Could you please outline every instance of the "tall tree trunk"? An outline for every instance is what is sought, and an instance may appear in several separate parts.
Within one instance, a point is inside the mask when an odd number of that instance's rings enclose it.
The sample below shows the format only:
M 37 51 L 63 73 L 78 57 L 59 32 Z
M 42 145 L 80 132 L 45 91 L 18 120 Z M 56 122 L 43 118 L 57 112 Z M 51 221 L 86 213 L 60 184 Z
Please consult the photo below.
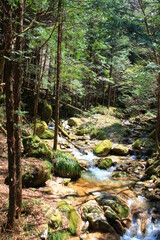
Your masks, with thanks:
M 38 106 L 38 102 L 40 90 L 41 81 L 42 69 L 42 57 L 40 52 L 40 61 L 38 61 L 39 63 L 39 74 L 37 74 L 38 82 L 37 81 L 36 92 L 36 96 L 34 106 L 34 128 L 33 133 L 35 136 L 36 132 L 36 124 L 37 120 Z
M 58 140 L 58 134 L 59 116 L 59 95 L 60 83 L 60 79 L 61 61 L 61 53 L 62 35 L 62 0 L 58 0 L 58 37 L 57 54 L 57 74 L 56 91 L 56 98 L 55 115 L 55 124 L 54 141 L 54 150 L 57 150 Z
M 8 161 L 9 183 L 9 206 L 8 213 L 7 226 L 7 230 L 9 230 L 13 228 L 15 223 L 16 203 L 16 190 L 15 169 L 15 149 L 14 128 L 14 104 L 13 83 L 13 73 L 11 57 L 12 57 L 12 43 L 13 39 L 12 20 L 12 9 L 8 2 L 3 0 L 2 3 L 5 9 L 4 14 L 4 35 L 5 51 L 4 53 L 7 58 L 6 59 L 4 74 L 4 78 L 6 85 L 6 104 L 7 126 L 7 133 L 8 155 Z
M 111 98 L 111 85 L 109 82 L 108 89 L 108 95 L 107 108 L 109 109 L 110 108 Z M 110 70 L 109 77 L 112 78 L 112 72 L 113 68 L 111 64 L 110 66 Z
M 17 35 L 16 40 L 16 44 L 15 48 L 16 56 L 14 67 L 14 106 L 15 114 L 14 118 L 15 122 L 15 151 L 16 171 L 16 214 L 18 219 L 19 219 L 21 214 L 22 200 L 22 182 L 21 161 L 21 117 L 19 113 L 21 109 L 21 89 L 23 76 L 22 73 L 22 66 L 21 68 L 22 60 L 22 53 L 21 55 L 22 49 L 22 39 L 21 35 L 23 31 L 23 0 L 20 0 L 16 11 L 16 33 Z

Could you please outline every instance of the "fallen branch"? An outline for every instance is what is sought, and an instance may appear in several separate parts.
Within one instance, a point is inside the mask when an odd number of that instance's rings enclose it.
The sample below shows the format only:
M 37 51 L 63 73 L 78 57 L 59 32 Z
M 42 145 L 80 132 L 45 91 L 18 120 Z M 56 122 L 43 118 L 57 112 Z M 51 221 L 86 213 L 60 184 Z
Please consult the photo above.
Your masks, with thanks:
M 7 132 L 2 126 L 1 124 L 0 127 L 0 131 L 2 131 L 7 137 Z

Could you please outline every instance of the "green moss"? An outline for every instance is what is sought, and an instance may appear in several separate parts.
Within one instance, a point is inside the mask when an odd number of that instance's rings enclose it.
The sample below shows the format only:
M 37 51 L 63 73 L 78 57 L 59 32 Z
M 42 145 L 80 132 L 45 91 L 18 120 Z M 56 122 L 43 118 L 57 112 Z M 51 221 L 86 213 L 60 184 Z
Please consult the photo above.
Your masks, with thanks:
M 56 228 L 60 227 L 61 223 L 61 216 L 59 212 L 54 210 L 51 208 L 47 211 L 47 212 L 45 216 L 49 219 L 50 223 L 49 224 L 51 227 L 55 229 Z
M 39 137 L 42 139 L 53 139 L 54 137 L 54 133 L 49 130 L 45 130 L 41 136 Z
M 39 137 L 42 135 L 45 130 L 45 128 L 43 124 L 39 123 L 37 123 L 36 126 L 36 135 Z
M 109 169 L 107 168 L 111 167 L 112 163 L 112 159 L 110 158 L 106 158 L 102 160 L 98 166 L 100 168 L 105 169 Z
M 71 209 L 70 211 L 69 222 L 69 230 L 73 235 L 76 234 L 77 229 L 78 225 L 78 217 L 77 213 L 75 209 Z
M 41 107 L 39 109 L 39 114 L 41 117 L 41 119 L 48 123 L 50 120 L 51 119 L 53 110 L 52 111 L 52 106 L 45 101 L 41 103 Z
M 66 212 L 68 215 L 69 220 L 69 224 L 68 226 L 69 230 L 73 235 L 76 234 L 78 225 L 78 216 L 76 210 L 70 205 L 65 201 L 62 201 L 58 203 L 58 207 L 61 212 Z
M 112 207 L 107 206 L 105 209 L 105 216 L 107 219 L 111 219 L 112 220 L 117 219 L 117 214 L 110 208 Z
M 123 204 L 117 199 L 117 201 L 109 201 L 109 205 L 112 209 L 112 210 L 118 214 L 118 216 L 120 219 L 127 218 L 129 214 L 129 210 L 128 206 Z
M 32 157 L 43 158 L 51 161 L 53 158 L 53 153 L 51 149 L 45 144 L 47 143 L 42 142 L 42 141 L 38 136 L 34 135 L 35 136 L 31 136 L 24 138 L 23 139 L 24 152 L 29 156 Z
M 58 176 L 63 177 L 68 177 L 72 179 L 76 179 L 80 177 L 81 175 L 81 168 L 77 161 L 72 157 L 71 156 L 66 154 L 59 151 L 56 152 L 56 157 L 55 172 Z
M 91 132 L 91 138 L 95 138 L 99 140 L 107 139 L 107 138 L 111 139 L 116 142 L 119 142 L 124 135 L 125 137 L 126 131 L 126 126 L 125 128 L 122 124 L 118 123 L 114 123 L 102 128 L 97 128 L 93 127 L 90 132 Z
M 81 124 L 81 122 L 82 124 L 81 119 L 77 118 L 73 118 L 75 117 L 71 118 L 68 120 L 68 125 L 72 127 L 73 126 L 77 126 Z
M 52 230 L 50 230 L 49 233 L 48 240 L 68 240 L 69 238 L 69 233 L 66 231 L 60 231 L 54 232 L 56 231 L 52 232 Z
M 129 174 L 125 172 L 121 172 L 123 171 L 119 172 L 115 172 L 112 174 L 112 178 L 124 178 L 129 177 Z
M 139 150 L 141 149 L 141 140 L 139 139 L 137 139 L 132 145 L 133 148 Z
M 29 168 L 23 172 L 22 177 L 22 185 L 25 187 L 37 187 L 44 186 L 46 181 L 50 179 L 51 175 L 51 168 L 50 164 L 47 163 L 49 162 L 44 162 L 44 163 L 38 166 L 29 166 Z
M 105 140 L 99 143 L 94 147 L 93 151 L 96 156 L 100 156 L 103 157 L 107 156 L 110 151 L 111 151 L 112 145 L 110 141 L 111 140 Z

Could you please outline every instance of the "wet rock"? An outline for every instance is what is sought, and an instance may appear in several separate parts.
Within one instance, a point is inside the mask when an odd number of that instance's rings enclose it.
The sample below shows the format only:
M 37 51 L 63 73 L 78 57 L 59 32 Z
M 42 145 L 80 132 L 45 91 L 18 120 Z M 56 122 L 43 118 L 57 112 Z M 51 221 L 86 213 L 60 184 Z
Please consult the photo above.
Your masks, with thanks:
M 119 238 L 118 234 L 114 233 L 108 233 L 94 232 L 96 233 L 92 233 L 84 234 L 80 236 L 80 240 L 120 240 L 120 236 Z
M 110 152 L 112 147 L 112 142 L 111 144 L 110 140 L 106 140 L 102 141 L 95 146 L 93 150 L 93 152 L 96 156 L 103 157 L 107 156 L 109 152 Z
M 98 167 L 101 169 L 107 169 L 112 166 L 112 159 L 110 158 L 106 158 L 99 161 L 101 162 L 98 163 Z
M 116 145 L 116 147 L 115 145 L 111 151 L 111 154 L 121 156 L 125 156 L 129 154 L 129 150 L 126 146 L 120 145 Z
M 103 207 L 105 214 L 106 217 L 111 226 L 115 229 L 118 234 L 123 235 L 123 234 L 125 231 L 125 229 L 123 225 L 123 219 L 127 219 L 126 218 L 130 219 L 129 209 L 127 205 L 124 202 L 114 195 L 104 192 L 100 193 L 97 193 L 96 200 L 99 204 L 99 205 Z
M 100 208 L 95 200 L 91 200 L 82 205 L 81 210 L 82 216 L 85 221 L 89 221 L 90 225 L 91 228 L 98 231 L 99 230 L 105 232 L 114 232 L 114 230 L 109 224 L 106 218 L 103 214 L 101 208 Z
M 82 122 L 81 123 L 81 119 L 73 117 L 68 120 L 68 125 L 71 127 L 75 126 L 79 126 Z

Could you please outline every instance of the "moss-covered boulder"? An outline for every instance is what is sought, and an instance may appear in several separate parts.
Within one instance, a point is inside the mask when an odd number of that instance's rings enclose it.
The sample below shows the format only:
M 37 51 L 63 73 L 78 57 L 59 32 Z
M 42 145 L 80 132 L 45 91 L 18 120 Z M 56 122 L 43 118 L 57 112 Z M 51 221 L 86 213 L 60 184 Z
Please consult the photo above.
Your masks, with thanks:
M 60 227 L 61 225 L 61 216 L 59 211 L 49 207 L 48 205 L 48 209 L 45 215 L 48 220 L 48 224 L 54 229 L 56 229 Z
M 110 152 L 112 147 L 112 142 L 111 144 L 110 140 L 106 140 L 102 141 L 95 146 L 93 150 L 93 152 L 96 156 L 103 157 L 107 156 L 109 152 Z
M 130 218 L 129 209 L 127 205 L 124 202 L 114 195 L 104 192 L 100 192 L 102 193 L 97 193 L 96 200 L 103 209 L 104 213 L 105 216 L 108 222 L 115 230 L 119 235 L 123 235 L 126 229 L 126 227 L 129 227 L 130 225 L 131 220 Z M 128 223 L 126 220 L 126 224 L 124 224 L 123 219 L 128 219 Z
M 115 195 L 104 192 L 100 193 L 96 198 L 96 200 L 102 207 L 103 205 L 104 209 L 108 209 L 109 206 L 115 213 L 116 213 L 118 218 L 121 219 L 127 218 L 129 215 L 129 207 L 121 200 L 116 196 Z
M 72 127 L 74 126 L 78 126 L 82 123 L 81 119 L 73 117 L 68 120 L 68 125 Z
M 26 159 L 22 159 L 22 186 L 26 188 L 31 187 L 38 188 L 36 187 L 41 187 L 45 186 L 46 181 L 50 179 L 51 175 L 51 171 L 52 165 L 50 162 L 44 161 L 39 161 L 38 159 L 34 158 L 28 158 Z M 5 181 L 6 184 L 8 184 L 8 176 Z
M 71 234 L 75 235 L 76 234 L 79 220 L 78 214 L 77 213 L 73 206 L 69 204 L 65 201 L 62 201 L 58 203 L 58 207 L 59 211 L 63 213 L 64 216 L 65 212 L 69 221 L 68 224 L 68 228 L 71 233 Z
M 30 158 L 22 162 L 22 183 L 23 187 L 35 187 L 35 188 L 44 186 L 47 180 L 49 180 L 51 176 L 51 163 L 50 163 L 46 161 L 40 161 L 36 159 L 32 158 Z
M 36 125 L 36 135 L 39 137 L 44 133 L 45 129 L 45 127 L 42 123 L 38 122 Z
M 98 167 L 101 169 L 107 169 L 112 166 L 112 159 L 110 158 L 106 158 L 104 159 L 103 159 L 99 162 Z
M 98 231 L 99 230 L 105 232 L 114 232 L 114 229 L 111 227 L 103 213 L 102 210 L 98 204 L 95 200 L 91 200 L 89 201 L 88 201 L 82 205 L 81 210 L 82 217 L 84 221 L 89 221 L 89 227 L 93 229 Z
M 32 157 L 40 158 L 50 160 L 48 161 L 52 161 L 53 157 L 53 153 L 52 151 L 47 144 L 42 141 L 38 136 L 34 135 L 35 136 L 31 136 L 24 138 L 23 139 L 24 152 L 27 156 Z
M 132 144 L 133 149 L 135 149 L 140 150 L 141 148 L 141 141 L 142 140 L 138 139 Z
M 143 154 L 145 152 L 146 154 L 150 156 L 156 149 L 156 145 L 155 141 L 150 138 L 140 138 L 142 139 L 137 139 L 132 145 L 133 149 L 139 150 L 143 150 Z
M 48 123 L 50 120 L 52 116 L 53 110 L 52 111 L 52 106 L 51 105 L 46 102 L 48 101 L 45 101 L 39 104 L 40 105 L 39 110 L 39 114 L 41 117 L 41 119 Z
M 45 130 L 41 136 L 39 137 L 42 139 L 53 139 L 54 137 L 54 133 L 53 132 L 49 130 Z
M 129 151 L 129 149 L 125 146 L 119 144 L 115 146 L 114 146 L 112 150 L 112 153 L 113 155 L 124 156 L 128 155 Z
M 54 171 L 56 175 L 67 178 L 76 179 L 80 177 L 81 175 L 81 168 L 79 164 L 74 158 L 69 155 L 66 154 L 59 151 L 57 151 L 56 154 L 55 159 L 56 157 L 56 162 L 54 167 Z

